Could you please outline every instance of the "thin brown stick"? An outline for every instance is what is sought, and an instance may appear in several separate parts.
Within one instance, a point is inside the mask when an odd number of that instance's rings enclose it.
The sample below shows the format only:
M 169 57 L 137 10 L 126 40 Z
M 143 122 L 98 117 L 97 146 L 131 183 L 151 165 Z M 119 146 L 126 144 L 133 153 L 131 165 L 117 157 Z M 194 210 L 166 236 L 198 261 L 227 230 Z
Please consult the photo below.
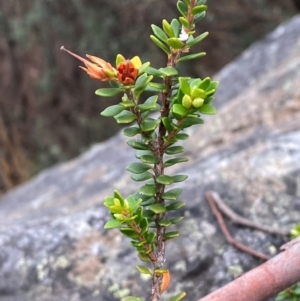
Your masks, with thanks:
M 254 222 L 237 214 L 228 207 L 217 192 L 213 191 L 208 191 L 207 194 L 210 194 L 216 204 L 221 212 L 231 219 L 232 222 L 238 224 L 257 229 L 266 232 L 279 235 L 285 236 L 289 235 L 289 231 L 287 230 L 282 230 L 271 227 Z
M 300 280 L 300 241 L 295 240 L 288 246 L 287 246 L 285 251 L 277 255 L 268 261 L 252 270 L 239 277 L 225 286 L 197 301 L 263 301 L 277 294 L 281 291 L 289 287 Z
M 234 239 L 231 235 L 226 225 L 222 216 L 217 207 L 215 203 L 214 198 L 211 192 L 206 192 L 205 194 L 209 204 L 212 210 L 214 215 L 215 215 L 223 233 L 227 241 L 234 246 L 239 249 L 254 256 L 264 260 L 268 260 L 271 258 L 270 257 L 249 247 L 248 247 Z

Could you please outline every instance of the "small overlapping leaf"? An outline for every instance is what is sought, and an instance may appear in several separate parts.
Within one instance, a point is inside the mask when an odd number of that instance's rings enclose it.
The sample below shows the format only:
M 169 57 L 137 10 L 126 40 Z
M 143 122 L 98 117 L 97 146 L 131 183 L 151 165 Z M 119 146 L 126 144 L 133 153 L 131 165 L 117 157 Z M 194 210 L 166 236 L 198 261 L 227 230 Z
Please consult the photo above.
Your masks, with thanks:
M 166 227 L 171 226 L 173 224 L 170 220 L 164 219 L 160 219 L 162 220 L 159 220 L 158 224 L 161 226 Z
M 167 43 L 171 48 L 176 49 L 181 49 L 186 45 L 177 38 L 173 37 L 174 38 L 169 38 L 167 41 Z
M 166 209 L 164 205 L 162 204 L 157 204 L 159 203 L 148 206 L 149 210 L 153 211 L 156 214 L 162 213 L 166 212 Z
M 204 56 L 207 54 L 204 52 L 199 52 L 201 53 L 192 54 L 184 56 L 179 59 L 178 58 L 178 62 L 186 61 L 196 59 Z
M 166 154 L 171 155 L 172 155 L 184 152 L 184 147 L 182 146 L 171 146 L 167 148 L 165 152 Z
M 134 126 L 124 129 L 123 134 L 124 132 L 124 135 L 128 137 L 132 137 L 140 133 L 141 131 L 139 127 L 137 126 Z
M 185 140 L 189 138 L 189 135 L 185 133 L 178 133 L 175 137 L 179 140 Z
M 129 111 L 122 111 L 121 113 L 113 117 L 116 119 L 117 123 L 123 123 L 125 124 L 133 122 L 136 118 L 136 115 L 133 113 Z
M 160 175 L 160 176 L 156 178 L 156 182 L 162 184 L 166 185 L 170 185 L 174 183 L 174 179 L 170 176 L 166 175 Z
M 122 92 L 123 92 L 123 90 L 118 88 L 102 88 L 95 91 L 95 93 L 96 95 L 104 97 L 112 97 L 117 95 Z
M 166 200 L 177 200 L 178 196 L 179 197 L 183 190 L 182 188 L 174 188 L 162 194 L 162 198 Z
M 205 32 L 195 38 L 191 39 L 190 38 L 186 45 L 189 47 L 191 47 L 195 45 L 203 40 L 207 37 L 209 33 L 207 32 Z
M 155 120 L 150 119 L 146 120 L 145 120 L 141 122 L 140 127 L 141 125 L 141 130 L 144 132 L 150 132 L 155 130 L 159 124 L 159 120 Z
M 145 274 L 152 275 L 151 271 L 149 270 L 150 269 L 144 266 L 138 265 L 136 267 L 140 273 Z
M 174 67 L 166 67 L 164 68 L 160 68 L 159 71 L 160 71 L 164 74 L 162 75 L 169 76 L 174 76 L 178 74 L 177 68 L 176 70 Z
M 155 195 L 157 191 L 157 187 L 154 185 L 149 185 L 147 184 L 143 186 L 139 189 L 139 193 L 143 195 L 149 196 L 153 196 Z
M 119 227 L 123 222 L 115 219 L 114 220 L 110 220 L 104 225 L 104 229 L 111 229 Z
M 169 55 L 170 53 L 170 49 L 161 41 L 156 37 L 152 35 L 150 35 L 150 39 L 160 48 L 167 54 Z
M 180 22 L 176 19 L 174 19 L 176 18 L 172 19 L 171 24 L 171 26 L 173 30 L 175 37 L 178 37 L 181 27 L 181 26 Z
M 137 150 L 149 150 L 149 145 L 148 145 L 144 143 L 133 140 L 129 140 L 128 142 L 127 140 L 127 144 L 131 147 Z
M 172 176 L 172 177 L 174 181 L 174 183 L 181 182 L 185 181 L 188 177 L 187 175 L 174 175 L 176 176 Z
M 151 170 L 151 166 L 147 164 L 143 163 L 133 162 L 135 163 L 132 163 L 126 167 L 127 170 L 135 174 L 140 174 L 145 172 L 149 170 L 150 168 Z
M 150 164 L 154 164 L 158 162 L 158 158 L 153 155 L 144 155 L 142 156 L 141 157 L 141 161 L 144 163 Z
M 176 158 L 170 159 L 164 162 L 164 166 L 167 167 L 169 167 L 175 165 L 175 164 L 180 163 L 187 162 L 189 159 L 186 157 L 179 157 L 181 158 Z
M 198 111 L 203 114 L 209 115 L 213 115 L 216 114 L 217 110 L 216 112 L 216 108 L 209 104 L 203 104 L 202 106 L 198 108 Z
M 155 36 L 163 42 L 167 43 L 165 42 L 167 41 L 168 37 L 164 31 L 159 27 L 153 24 L 154 25 L 151 25 L 152 30 Z
M 169 240 L 175 238 L 179 236 L 179 232 L 177 231 L 171 231 L 173 232 L 169 232 L 165 233 L 164 240 Z
M 185 204 L 185 203 L 181 201 L 177 201 L 179 202 L 174 202 L 166 206 L 166 210 L 169 211 L 173 210 L 177 210 L 186 205 Z
M 107 117 L 111 117 L 117 115 L 123 111 L 124 109 L 125 108 L 120 105 L 115 105 L 107 107 L 104 111 L 101 112 L 101 115 Z
M 172 108 L 173 113 L 180 116 L 181 117 L 183 117 L 187 115 L 188 113 L 188 112 L 187 108 L 186 108 L 180 104 L 174 104 Z

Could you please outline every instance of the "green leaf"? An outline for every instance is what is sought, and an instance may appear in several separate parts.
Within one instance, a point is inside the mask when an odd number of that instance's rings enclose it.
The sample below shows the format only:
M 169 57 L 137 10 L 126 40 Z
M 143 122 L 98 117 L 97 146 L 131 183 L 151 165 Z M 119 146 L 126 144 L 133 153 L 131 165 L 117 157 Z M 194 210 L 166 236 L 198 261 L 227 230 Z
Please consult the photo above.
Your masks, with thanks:
M 178 217 L 171 219 L 170 220 L 172 224 L 176 224 L 182 221 L 184 218 L 183 216 L 179 217 Z
M 124 222 L 117 220 L 113 219 L 115 220 L 110 220 L 104 225 L 104 229 L 109 229 L 116 228 L 122 224 Z
M 166 200 L 177 200 L 177 199 L 182 192 L 184 190 L 181 188 L 174 188 L 162 194 L 162 198 Z
M 171 24 L 171 26 L 173 30 L 175 37 L 178 37 L 181 27 L 181 26 L 180 22 L 176 19 L 174 19 L 176 18 L 172 19 Z
M 160 204 L 156 204 L 158 203 L 152 205 L 151 204 L 148 208 L 156 214 L 162 213 L 166 212 L 166 209 L 164 205 Z
M 170 298 L 168 301 L 179 301 L 183 299 L 186 295 L 186 293 L 184 292 L 182 292 Z M 124 301 L 134 301 L 132 300 L 121 300 Z
M 190 83 L 191 88 L 197 87 L 197 89 L 201 82 L 201 79 L 197 78 L 198 79 L 193 79 Z
M 144 253 L 140 252 L 139 251 L 138 256 L 141 261 L 148 262 L 150 261 L 149 255 L 148 255 Z
M 185 140 L 189 138 L 189 135 L 185 133 L 178 133 L 175 137 L 180 140 Z
M 143 186 L 139 189 L 139 193 L 143 195 L 149 196 L 153 196 L 155 195 L 157 191 L 157 187 L 154 185 L 149 185 L 147 184 Z
M 153 78 L 153 76 L 151 75 L 148 76 L 147 73 L 145 73 L 138 77 L 138 78 L 135 84 L 134 91 L 133 91 L 135 96 L 137 97 L 141 96 L 140 95 L 146 88 L 149 83 Z
M 195 125 L 203 124 L 204 122 L 204 120 L 198 117 L 187 117 L 182 124 L 182 128 L 185 128 Z
M 144 104 L 139 105 L 138 107 L 139 107 L 141 111 L 146 110 L 152 109 L 156 107 L 153 105 L 156 105 L 158 99 L 158 95 L 153 95 L 155 96 L 152 96 L 148 98 L 147 99 L 144 103 Z M 149 106 L 151 107 L 146 107 Z
M 147 206 L 155 203 L 155 199 L 153 198 L 149 198 L 149 199 L 142 202 L 143 207 L 144 206 Z
M 217 90 L 218 86 L 219 86 L 219 82 L 217 81 L 211 81 L 209 87 L 207 89 L 208 91 L 213 90 Z
M 117 123 L 129 123 L 133 122 L 136 118 L 136 115 L 134 113 L 127 111 L 122 111 L 121 113 L 113 117 L 116 119 Z
M 145 274 L 152 275 L 151 271 L 146 267 L 141 265 L 137 265 L 136 267 L 140 273 Z
M 174 183 L 181 182 L 185 181 L 188 177 L 187 175 L 176 175 L 172 177 L 174 181 Z
M 120 93 L 124 91 L 123 90 L 118 88 L 102 88 L 95 91 L 95 93 L 96 95 L 104 97 L 110 97 L 115 96 Z
M 150 82 L 146 89 L 144 90 L 146 91 L 156 93 L 158 92 L 159 93 L 167 89 L 166 85 L 163 84 Z
M 132 137 L 140 133 L 141 132 L 139 127 L 135 126 L 131 126 L 133 127 L 129 127 L 125 129 L 124 130 L 123 132 L 125 136 L 130 137 Z
M 157 38 L 155 37 L 156 36 L 150 35 L 150 39 L 160 48 L 167 54 L 169 55 L 170 53 L 170 49 L 162 42 Z
M 190 95 L 191 91 L 189 83 L 189 78 L 181 77 L 179 77 L 179 80 L 180 88 L 184 95 L 185 94 Z
M 207 104 L 203 104 L 202 106 L 198 108 L 198 111 L 203 114 L 210 115 L 212 115 L 216 114 L 217 110 L 216 112 L 215 106 L 214 108 L 212 105 Z
M 162 121 L 164 125 L 164 126 L 168 132 L 170 132 L 174 129 L 174 125 L 172 124 L 172 120 L 168 117 L 164 117 L 163 116 Z
M 147 232 L 148 232 L 149 228 L 148 219 L 144 217 L 143 217 L 140 222 L 139 225 L 141 229 L 140 235 L 142 235 Z
M 146 240 L 148 244 L 149 244 L 153 243 L 156 237 L 156 233 L 154 232 L 148 232 L 146 236 Z
M 174 104 L 172 107 L 172 111 L 176 114 L 182 117 L 186 116 L 188 114 L 188 110 L 183 106 L 180 104 Z
M 123 111 L 124 109 L 125 108 L 119 105 L 112 105 L 114 106 L 110 106 L 103 111 L 102 110 L 101 115 L 107 117 L 111 117 L 117 115 Z
M 114 198 L 118 199 L 120 202 L 121 206 L 124 206 L 124 199 L 120 193 L 119 191 L 115 190 L 114 191 Z
M 120 103 L 118 104 L 124 107 L 126 109 L 130 108 L 135 106 L 135 103 L 132 101 L 131 101 L 125 100 L 127 101 L 123 101 Z
M 186 45 L 177 38 L 173 37 L 171 39 L 170 37 L 167 41 L 167 43 L 171 48 L 176 49 L 181 49 Z
M 137 199 L 132 195 L 129 195 L 126 200 L 127 200 L 129 207 L 131 212 L 133 213 L 140 204 L 141 204 L 142 200 L 141 198 Z
M 140 75 L 144 73 L 144 71 L 145 73 L 147 69 L 150 65 L 150 62 L 147 62 L 143 64 L 139 67 L 139 71 L 138 75 Z
M 204 18 L 206 14 L 205 10 L 204 12 L 198 14 L 194 16 L 194 24 L 195 24 Z
M 166 67 L 164 68 L 160 68 L 159 71 L 160 71 L 166 76 L 174 76 L 178 74 L 177 68 L 176 70 L 174 67 Z
M 154 164 L 158 162 L 158 158 L 152 155 L 143 155 L 142 157 L 141 155 L 141 160 L 143 163 Z
M 173 30 L 171 26 L 168 22 L 168 21 L 164 19 L 162 22 L 162 26 L 164 31 L 170 38 L 175 37 L 175 35 Z
M 178 18 L 180 19 L 179 20 L 185 28 L 189 28 L 190 27 L 190 23 L 189 23 L 188 19 L 182 16 Z
M 140 174 L 145 172 L 150 169 L 152 169 L 150 168 L 152 167 L 147 164 L 143 163 L 139 163 L 133 162 L 135 163 L 132 163 L 126 167 L 127 170 L 135 174 Z
M 185 204 L 185 203 L 181 201 L 177 201 L 179 202 L 174 202 L 166 206 L 166 210 L 169 211 L 173 210 L 177 210 L 186 205 Z
M 148 67 L 146 71 L 148 73 L 146 74 L 153 75 L 159 77 L 163 76 L 163 75 L 159 70 L 152 67 Z
M 184 56 L 179 59 L 178 58 L 178 62 L 186 61 L 196 59 L 204 56 L 207 54 L 204 52 L 199 52 L 201 53 L 192 54 Z
M 141 130 L 144 132 L 150 132 L 155 130 L 159 124 L 159 119 L 158 121 L 156 120 L 151 120 L 150 119 L 142 121 L 140 127 L 141 125 Z
M 191 40 L 188 41 L 186 45 L 189 47 L 191 47 L 195 45 L 203 40 L 207 37 L 209 33 L 208 32 L 204 32 L 204 33 Z
M 174 180 L 171 176 L 165 175 L 160 175 L 156 180 L 156 182 L 161 183 L 159 184 L 169 185 L 173 184 Z
M 176 158 L 170 159 L 166 161 L 165 161 L 164 165 L 165 167 L 169 167 L 179 163 L 188 162 L 189 160 L 188 158 L 184 157 L 180 158 Z
M 206 11 L 207 10 L 207 6 L 205 5 L 198 5 L 200 6 L 195 6 L 192 10 L 192 15 L 194 16 L 201 13 Z
M 172 155 L 184 152 L 184 147 L 180 146 L 171 146 L 167 148 L 165 152 L 166 154 L 171 155 Z
M 172 223 L 170 220 L 162 219 L 161 220 L 160 219 L 158 223 L 160 226 L 167 227 L 169 226 L 173 224 Z
M 207 89 L 210 85 L 211 81 L 210 77 L 206 77 L 206 78 L 202 80 L 200 84 L 198 85 L 198 89 L 199 88 L 203 90 L 207 90 Z
M 137 239 L 138 237 L 138 236 L 134 229 L 130 228 L 121 228 L 120 231 L 122 234 L 132 239 Z
M 128 142 L 127 140 L 127 144 L 131 147 L 137 150 L 149 150 L 149 146 L 147 144 L 143 143 L 133 140 L 129 140 Z
M 169 240 L 175 238 L 179 236 L 179 232 L 177 231 L 171 231 L 173 232 L 169 232 L 165 233 L 164 240 Z
M 165 42 L 167 41 L 168 37 L 164 31 L 159 27 L 153 24 L 154 25 L 151 25 L 152 30 L 155 36 L 163 42 L 167 43 Z
M 181 1 L 178 1 L 177 4 L 177 8 L 180 13 L 184 16 L 186 17 L 187 15 L 187 7 L 185 3 Z

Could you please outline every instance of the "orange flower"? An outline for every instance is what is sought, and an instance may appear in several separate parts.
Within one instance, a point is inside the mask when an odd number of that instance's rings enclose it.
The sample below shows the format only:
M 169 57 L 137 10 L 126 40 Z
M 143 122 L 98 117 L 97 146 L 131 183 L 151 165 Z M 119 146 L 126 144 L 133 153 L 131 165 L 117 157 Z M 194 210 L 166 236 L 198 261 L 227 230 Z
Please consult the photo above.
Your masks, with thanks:
M 130 60 L 126 60 L 123 56 L 119 54 L 117 57 L 116 61 L 117 65 L 117 69 L 118 73 L 117 72 L 118 80 L 119 82 L 125 85 L 130 85 L 134 84 L 138 75 L 139 71 L 139 67 L 141 66 L 141 62 L 140 58 L 136 56 Z
M 69 53 L 71 55 L 83 62 L 87 68 L 80 66 L 91 78 L 96 79 L 102 81 L 112 81 L 112 80 L 116 81 L 118 80 L 117 75 L 117 70 L 111 66 L 111 64 L 107 62 L 100 58 L 94 56 L 88 55 L 86 55 L 90 61 L 87 60 L 66 49 L 63 45 L 60 49 L 65 51 Z

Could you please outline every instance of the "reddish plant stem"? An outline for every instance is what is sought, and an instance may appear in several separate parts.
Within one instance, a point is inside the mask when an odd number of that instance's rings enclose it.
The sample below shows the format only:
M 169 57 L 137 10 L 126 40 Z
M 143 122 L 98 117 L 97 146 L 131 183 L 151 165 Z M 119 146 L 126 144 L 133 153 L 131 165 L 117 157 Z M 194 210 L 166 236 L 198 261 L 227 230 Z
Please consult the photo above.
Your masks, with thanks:
M 294 240 L 287 246 L 285 251 L 269 260 L 263 264 L 236 279 L 225 286 L 202 298 L 199 301 L 263 301 L 277 294 L 281 291 L 300 281 L 300 240 Z
M 164 152 L 166 148 L 164 138 L 166 135 L 166 131 L 165 127 L 161 121 L 158 130 L 158 134 L 157 138 L 151 143 L 152 149 L 155 149 L 155 154 L 158 159 L 158 163 L 154 164 L 154 169 L 155 179 L 164 174 L 164 164 L 163 160 Z M 155 218 L 157 239 L 157 243 L 156 256 L 157 260 L 154 264 L 154 269 L 159 269 L 163 267 L 165 260 L 165 243 L 164 239 L 165 231 L 165 227 L 159 225 L 159 221 L 165 217 L 165 213 L 157 214 Z M 164 83 L 167 88 L 163 91 L 162 95 L 161 104 L 161 118 L 169 116 L 170 112 L 170 105 L 169 98 L 171 97 L 172 89 L 172 76 L 164 76 Z M 161 276 L 153 272 L 152 285 L 152 301 L 159 301 L 161 296 Z M 161 197 L 165 190 L 165 185 L 160 184 L 155 181 L 157 192 L 155 198 L 157 203 L 164 204 L 164 199 Z M 175 67 L 179 55 L 179 51 L 175 52 L 172 51 L 168 59 L 167 66 L 171 67 Z

